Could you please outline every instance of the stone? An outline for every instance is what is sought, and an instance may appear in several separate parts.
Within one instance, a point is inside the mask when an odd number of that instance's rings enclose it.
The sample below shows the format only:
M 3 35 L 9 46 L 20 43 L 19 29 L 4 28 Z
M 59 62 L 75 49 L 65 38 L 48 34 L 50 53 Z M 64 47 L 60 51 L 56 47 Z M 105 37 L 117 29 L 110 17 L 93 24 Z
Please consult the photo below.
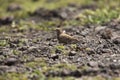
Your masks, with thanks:
M 73 56 L 76 55 L 77 52 L 75 51 L 70 51 L 69 54 L 69 56 Z
M 12 66 L 10 65 L 14 65 L 19 61 L 15 58 L 8 58 L 7 60 L 6 58 L 5 65 Z

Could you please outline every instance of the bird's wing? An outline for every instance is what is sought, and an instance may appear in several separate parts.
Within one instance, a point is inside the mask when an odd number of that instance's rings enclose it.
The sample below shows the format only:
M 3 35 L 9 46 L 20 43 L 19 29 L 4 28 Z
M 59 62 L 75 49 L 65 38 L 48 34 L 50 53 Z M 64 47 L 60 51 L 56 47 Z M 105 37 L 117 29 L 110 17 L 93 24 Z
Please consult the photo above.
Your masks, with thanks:
M 74 40 L 78 40 L 72 36 L 71 36 L 67 34 L 61 34 L 60 37 L 65 39 L 66 40 L 72 40 L 70 41 Z

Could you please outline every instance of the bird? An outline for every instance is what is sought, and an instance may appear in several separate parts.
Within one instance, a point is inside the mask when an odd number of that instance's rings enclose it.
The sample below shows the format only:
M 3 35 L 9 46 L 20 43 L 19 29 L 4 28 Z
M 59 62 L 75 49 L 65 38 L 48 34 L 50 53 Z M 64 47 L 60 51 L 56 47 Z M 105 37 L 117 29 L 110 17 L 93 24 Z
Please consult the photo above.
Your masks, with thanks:
M 74 37 L 67 34 L 66 33 L 64 29 L 64 31 L 60 28 L 56 28 L 57 36 L 57 40 L 58 38 L 59 43 L 69 44 L 73 43 L 77 43 L 79 41 L 76 37 L 75 39 Z

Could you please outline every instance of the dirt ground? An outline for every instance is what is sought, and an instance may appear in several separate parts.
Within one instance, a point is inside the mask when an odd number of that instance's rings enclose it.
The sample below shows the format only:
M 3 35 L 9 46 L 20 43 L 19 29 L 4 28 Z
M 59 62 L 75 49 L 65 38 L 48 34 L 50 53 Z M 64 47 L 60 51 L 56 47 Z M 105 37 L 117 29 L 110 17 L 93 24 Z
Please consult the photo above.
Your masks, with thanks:
M 4 25 L 7 25 L 6 30 L 9 28 L 8 32 L 4 32 L 4 31 L 0 33 L 0 73 L 1 77 L 0 78 L 3 79 L 8 80 L 6 79 L 8 77 L 8 78 L 21 76 L 24 78 L 21 80 L 48 80 L 53 78 L 61 80 L 75 80 L 79 79 L 83 80 L 85 79 L 83 77 L 93 77 L 97 76 L 94 80 L 102 80 L 111 79 L 114 77 L 119 77 L 120 75 L 120 20 L 118 19 L 113 19 L 108 22 L 105 23 L 100 25 L 99 24 L 71 25 L 67 25 L 66 21 L 73 20 L 79 20 L 79 18 L 75 16 L 80 13 L 85 9 L 94 10 L 98 7 L 94 4 L 91 5 L 83 6 L 82 7 L 74 4 L 69 4 L 67 7 L 55 9 L 56 10 L 50 10 L 43 8 L 39 8 L 34 11 L 35 12 L 29 13 L 30 16 L 24 19 L 23 20 L 33 24 L 38 24 L 43 22 L 48 21 L 56 22 L 56 24 L 49 23 L 49 24 L 53 24 L 46 28 L 42 27 L 43 28 L 39 29 L 30 28 L 26 30 L 17 27 L 17 25 L 13 23 L 14 19 L 10 16 L 0 19 L 0 23 L 1 27 L 4 27 Z M 57 38 L 56 32 L 54 29 L 59 27 L 66 31 L 66 33 L 75 37 L 80 41 L 74 44 L 67 44 L 59 43 L 58 39 Z M 9 6 L 8 11 L 14 11 L 22 9 L 20 6 L 13 5 L 15 6 Z M 19 19 L 18 22 L 16 19 L 16 23 L 19 23 Z M 87 78 L 85 80 L 89 80 L 91 78 L 87 79 Z M 9 26 L 12 24 L 11 28 Z M 6 78 L 2 78 L 6 76 L 7 74 Z M 114 80 L 120 80 L 118 79 L 120 78 L 116 79 Z M 14 9 L 13 7 L 17 7 Z M 15 79 L 13 80 L 17 80 L 19 79 Z

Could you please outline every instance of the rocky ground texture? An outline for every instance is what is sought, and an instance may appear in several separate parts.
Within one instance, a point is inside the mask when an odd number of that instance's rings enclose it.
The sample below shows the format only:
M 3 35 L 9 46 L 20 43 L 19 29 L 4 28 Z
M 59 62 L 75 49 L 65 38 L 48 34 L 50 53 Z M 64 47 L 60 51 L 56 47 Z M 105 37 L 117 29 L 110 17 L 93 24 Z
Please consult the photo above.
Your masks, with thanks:
M 92 10 L 96 10 L 97 6 L 95 4 L 80 6 L 73 4 L 69 4 L 67 7 L 55 9 L 56 10 L 50 10 L 43 8 L 39 8 L 37 9 L 33 12 L 28 12 L 30 16 L 22 20 L 32 24 L 21 25 L 19 25 L 24 27 L 20 27 L 16 24 L 20 24 L 20 20 L 15 19 L 13 16 L 9 16 L 0 18 L 0 23 L 2 30 L 1 29 L 0 40 L 0 79 L 7 80 L 7 78 L 15 80 L 50 80 L 56 79 L 63 80 L 72 80 L 81 79 L 90 80 L 88 79 L 97 80 L 103 80 L 110 79 L 113 77 L 119 77 L 120 75 L 120 19 L 116 18 L 104 23 L 105 24 L 92 24 L 78 25 L 74 25 L 74 22 L 70 22 L 68 26 L 67 21 L 71 20 L 75 20 L 76 21 L 80 19 L 77 15 L 86 9 Z M 80 41 L 74 44 L 67 44 L 59 43 L 55 29 L 55 28 L 59 28 L 57 27 L 61 28 L 66 31 L 66 33 L 75 37 Z M 13 5 L 8 6 L 7 11 L 13 11 L 20 10 L 24 9 L 21 6 L 13 4 Z M 38 29 L 34 28 L 35 24 L 40 24 L 37 26 L 42 26 Z M 44 27 L 41 23 L 48 24 L 51 26 Z M 4 31 L 4 26 L 7 31 Z M 55 22 L 56 23 L 51 23 L 51 22 Z M 47 21 L 51 21 L 50 23 Z M 31 25 L 33 26 L 31 29 Z M 36 1 L 38 0 L 33 0 Z

